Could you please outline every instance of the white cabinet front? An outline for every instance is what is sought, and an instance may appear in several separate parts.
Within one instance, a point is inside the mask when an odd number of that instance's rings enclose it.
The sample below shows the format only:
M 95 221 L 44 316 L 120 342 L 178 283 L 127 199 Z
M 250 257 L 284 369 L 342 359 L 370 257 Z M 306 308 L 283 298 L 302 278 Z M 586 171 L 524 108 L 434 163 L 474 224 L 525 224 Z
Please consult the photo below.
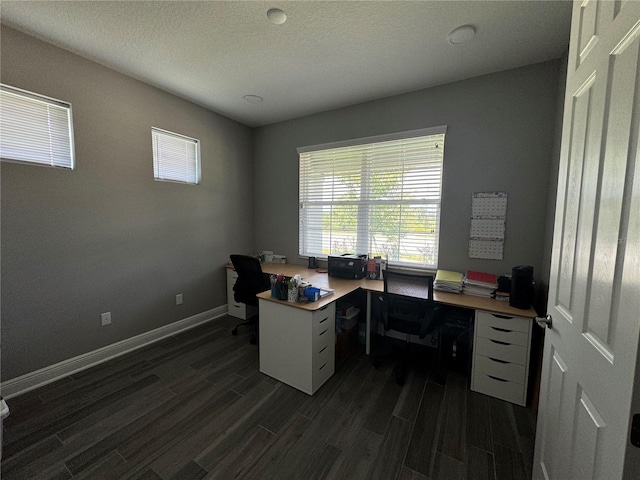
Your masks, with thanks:
M 473 353 L 474 351 L 471 385 L 472 390 L 524 406 L 526 402 L 532 320 L 527 318 L 505 316 L 477 310 L 476 317 Z
M 260 371 L 306 393 L 311 395 L 334 374 L 335 367 L 335 302 L 315 311 L 311 311 L 284 304 L 259 299 L 259 315 Z

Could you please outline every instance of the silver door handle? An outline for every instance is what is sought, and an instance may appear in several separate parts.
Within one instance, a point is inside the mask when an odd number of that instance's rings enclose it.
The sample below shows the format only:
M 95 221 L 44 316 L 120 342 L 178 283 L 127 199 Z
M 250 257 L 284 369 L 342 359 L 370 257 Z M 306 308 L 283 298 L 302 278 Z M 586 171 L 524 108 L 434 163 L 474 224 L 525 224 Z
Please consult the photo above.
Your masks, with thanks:
M 544 317 L 535 317 L 535 320 L 540 327 L 543 328 L 552 328 L 552 318 L 550 314 L 548 314 Z

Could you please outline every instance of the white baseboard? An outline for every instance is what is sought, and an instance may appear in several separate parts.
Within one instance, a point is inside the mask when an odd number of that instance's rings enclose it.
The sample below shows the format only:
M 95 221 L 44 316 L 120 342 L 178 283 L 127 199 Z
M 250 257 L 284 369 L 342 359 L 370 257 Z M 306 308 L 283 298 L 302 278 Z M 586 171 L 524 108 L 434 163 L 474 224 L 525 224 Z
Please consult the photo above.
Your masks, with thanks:
M 219 307 L 209 310 L 144 333 L 98 349 L 21 376 L 2 382 L 1 389 L 3 398 L 11 398 L 104 362 L 161 340 L 170 336 L 187 330 L 221 317 L 227 314 L 227 304 Z

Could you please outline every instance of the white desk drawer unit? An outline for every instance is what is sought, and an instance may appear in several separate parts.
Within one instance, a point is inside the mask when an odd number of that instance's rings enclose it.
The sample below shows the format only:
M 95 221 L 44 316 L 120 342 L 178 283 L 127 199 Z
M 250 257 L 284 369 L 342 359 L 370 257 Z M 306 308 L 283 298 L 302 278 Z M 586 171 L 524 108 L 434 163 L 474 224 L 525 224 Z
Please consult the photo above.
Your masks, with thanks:
M 312 396 L 333 374 L 335 369 L 335 301 L 317 310 L 306 310 L 290 305 L 259 299 L 260 320 L 259 325 L 260 359 L 260 371 Z
M 241 303 L 235 301 L 233 287 L 238 277 L 237 271 L 227 267 L 227 297 L 228 315 L 244 320 L 245 320 L 257 314 L 257 310 L 255 306 L 248 305 Z
M 475 331 L 473 351 L 474 352 L 471 385 L 472 390 L 511 402 L 519 405 L 526 406 L 532 320 L 528 318 L 505 316 L 482 311 L 476 311 Z

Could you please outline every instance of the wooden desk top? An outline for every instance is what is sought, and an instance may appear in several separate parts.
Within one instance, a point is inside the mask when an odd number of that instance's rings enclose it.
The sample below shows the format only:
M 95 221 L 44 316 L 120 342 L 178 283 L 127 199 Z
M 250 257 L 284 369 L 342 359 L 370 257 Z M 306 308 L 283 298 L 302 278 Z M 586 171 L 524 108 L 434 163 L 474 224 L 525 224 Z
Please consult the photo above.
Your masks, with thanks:
M 297 274 L 301 274 L 302 280 L 318 287 L 327 287 L 333 289 L 334 293 L 322 298 L 318 302 L 300 303 L 283 301 L 272 298 L 269 291 L 258 294 L 258 298 L 283 304 L 293 307 L 311 311 L 319 309 L 332 302 L 360 288 L 370 291 L 381 293 L 384 289 L 383 281 L 370 279 L 352 280 L 335 278 L 300 265 L 288 264 L 282 264 L 262 262 L 262 269 L 264 273 L 273 274 L 281 273 L 288 277 L 292 277 Z M 510 306 L 508 302 L 504 302 L 493 299 L 464 294 L 458 294 L 438 291 L 434 291 L 434 300 L 440 303 L 478 310 L 488 311 L 492 313 L 529 318 L 534 318 L 537 314 L 533 308 L 521 309 Z M 233 268 L 232 264 L 227 264 L 227 268 Z

